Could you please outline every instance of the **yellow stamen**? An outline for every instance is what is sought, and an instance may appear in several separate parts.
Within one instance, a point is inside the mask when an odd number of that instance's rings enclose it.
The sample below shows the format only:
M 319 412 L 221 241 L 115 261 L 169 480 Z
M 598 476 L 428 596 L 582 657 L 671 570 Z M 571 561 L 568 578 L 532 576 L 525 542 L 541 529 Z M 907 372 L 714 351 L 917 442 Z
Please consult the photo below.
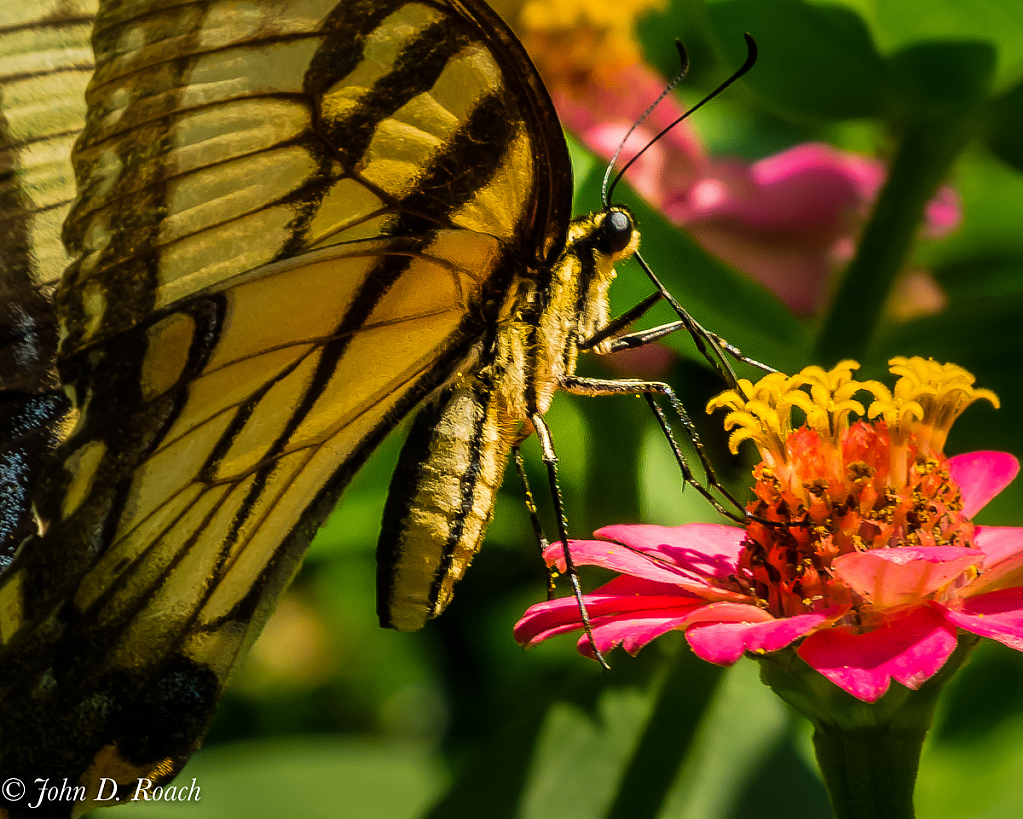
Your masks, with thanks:
M 841 433 L 848 427 L 851 413 L 864 414 L 863 405 L 851 397 L 862 388 L 852 377 L 852 372 L 860 365 L 847 359 L 828 372 L 817 366 L 808 367 L 791 377 L 781 373 L 770 373 L 755 384 L 741 378 L 737 390 L 726 391 L 709 402 L 707 412 L 723 407 L 733 409 L 724 419 L 726 429 L 737 429 L 728 440 L 733 454 L 742 440 L 753 440 L 767 459 L 769 453 L 777 463 L 785 463 L 784 443 L 794 429 L 792 408 L 799 409 L 805 417 L 805 424 L 826 439 L 837 443 Z
M 737 389 L 724 392 L 708 403 L 707 412 L 722 408 L 730 409 L 723 422 L 730 434 L 729 447 L 734 454 L 742 441 L 752 440 L 761 452 L 764 461 L 777 469 L 778 478 L 795 487 L 799 483 L 783 468 L 790 461 L 786 448 L 790 436 L 797 427 L 792 410 L 800 410 L 802 425 L 814 431 L 827 446 L 822 451 L 836 476 L 843 474 L 840 440 L 856 418 L 883 421 L 888 428 L 891 484 L 901 487 L 908 479 L 910 438 L 918 452 L 925 454 L 941 454 L 952 423 L 972 403 L 983 398 L 998 407 L 998 398 L 992 391 L 974 387 L 974 376 L 959 366 L 921 358 L 894 357 L 890 362 L 890 371 L 899 377 L 893 390 L 878 381 L 857 381 L 852 377 L 859 364 L 846 359 L 827 371 L 818 366 L 811 366 L 792 376 L 772 372 L 754 384 L 742 378 Z M 853 396 L 862 391 L 871 394 L 874 400 L 867 407 Z
M 971 404 L 980 399 L 989 400 L 995 407 L 999 406 L 998 398 L 991 390 L 973 388 L 974 377 L 961 367 L 951 364 L 943 364 L 919 357 L 895 357 L 889 362 L 891 373 L 900 376 L 893 392 L 877 382 L 865 382 L 862 387 L 875 395 L 875 401 L 868 407 L 867 418 L 884 420 L 890 431 L 894 473 L 898 457 L 904 452 L 910 433 L 914 434 L 917 445 L 923 452 L 938 453 L 942 451 L 953 421 Z

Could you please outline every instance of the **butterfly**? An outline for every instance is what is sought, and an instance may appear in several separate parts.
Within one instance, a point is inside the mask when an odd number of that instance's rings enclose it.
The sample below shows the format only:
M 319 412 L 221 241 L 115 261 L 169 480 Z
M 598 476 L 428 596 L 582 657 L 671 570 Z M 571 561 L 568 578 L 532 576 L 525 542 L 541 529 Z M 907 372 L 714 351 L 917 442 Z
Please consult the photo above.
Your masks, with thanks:
M 88 115 L 72 155 L 78 195 L 62 229 L 70 260 L 47 311 L 46 284 L 17 291 L 40 294 L 39 315 L 59 328 L 59 393 L 46 348 L 21 368 L 57 403 L 28 462 L 49 461 L 40 474 L 26 470 L 29 500 L 17 508 L 19 542 L 31 513 L 32 531 L 0 578 L 0 772 L 5 776 L 66 778 L 93 795 L 106 776 L 126 795 L 143 776 L 157 784 L 171 779 L 203 737 L 226 681 L 300 565 L 305 548 L 353 475 L 398 421 L 418 409 L 389 496 L 379 550 L 381 623 L 411 631 L 442 611 L 482 540 L 509 453 L 526 434 L 537 433 L 552 475 L 556 458 L 543 417 L 557 389 L 592 394 L 643 391 L 649 384 L 581 379 L 574 372 L 581 349 L 610 350 L 608 295 L 616 263 L 634 252 L 640 238 L 628 210 L 615 206 L 573 221 L 569 153 L 550 98 L 521 44 L 481 0 L 281 0 L 253 5 L 230 0 L 172 4 L 122 0 L 100 4 L 92 35 L 97 64 L 85 96 Z M 0 357 L 3 377 L 16 368 Z

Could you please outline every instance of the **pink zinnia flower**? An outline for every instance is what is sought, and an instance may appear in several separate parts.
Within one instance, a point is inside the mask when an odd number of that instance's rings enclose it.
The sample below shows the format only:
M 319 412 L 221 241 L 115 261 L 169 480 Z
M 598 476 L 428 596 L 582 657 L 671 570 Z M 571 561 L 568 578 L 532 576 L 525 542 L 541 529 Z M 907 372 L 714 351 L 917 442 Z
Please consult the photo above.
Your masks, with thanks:
M 791 647 L 810 666 L 859 699 L 872 703 L 886 692 L 892 678 L 913 690 L 936 673 L 955 648 L 958 627 L 1023 651 L 1023 528 L 978 526 L 970 519 L 1018 474 L 1018 460 L 1006 453 L 978 452 L 947 458 L 942 452 L 951 423 L 973 400 L 986 399 L 997 405 L 994 393 L 973 387 L 973 377 L 961 368 L 918 358 L 892 360 L 892 372 L 900 377 L 893 392 L 878 382 L 856 382 L 851 375 L 857 364 L 845 361 L 829 372 L 813 367 L 791 377 L 776 372 L 716 398 L 711 407 L 727 407 L 732 449 L 748 438 L 756 443 L 764 459 L 754 470 L 756 500 L 747 507 L 752 517 L 746 528 L 716 524 L 608 526 L 595 534 L 603 540 L 570 542 L 574 563 L 599 565 L 621 575 L 585 597 L 596 647 L 603 652 L 621 645 L 632 654 L 666 631 L 683 630 L 695 654 L 713 663 L 731 665 L 747 651 L 757 656 Z M 582 627 L 575 598 L 560 598 L 532 606 L 515 628 L 516 640 L 527 646 Z M 547 560 L 565 571 L 560 543 L 547 549 Z M 868 409 L 853 397 L 862 391 L 874 395 Z M 577 644 L 583 654 L 593 652 L 585 635 Z M 794 428 L 793 409 L 806 421 Z
M 823 143 L 812 142 L 801 144 L 750 163 L 733 159 L 713 160 L 691 186 L 659 190 L 660 208 L 673 223 L 684 227 L 705 249 L 766 285 L 796 313 L 809 313 L 821 306 L 827 297 L 829 276 L 852 258 L 862 228 L 888 173 L 884 163 L 874 158 L 850 153 Z M 958 197 L 951 188 L 942 188 L 926 208 L 926 234 L 937 238 L 957 227 L 961 217 Z M 920 305 L 932 310 L 945 304 L 929 276 L 930 287 L 921 295 Z M 921 288 L 919 270 L 916 287 Z

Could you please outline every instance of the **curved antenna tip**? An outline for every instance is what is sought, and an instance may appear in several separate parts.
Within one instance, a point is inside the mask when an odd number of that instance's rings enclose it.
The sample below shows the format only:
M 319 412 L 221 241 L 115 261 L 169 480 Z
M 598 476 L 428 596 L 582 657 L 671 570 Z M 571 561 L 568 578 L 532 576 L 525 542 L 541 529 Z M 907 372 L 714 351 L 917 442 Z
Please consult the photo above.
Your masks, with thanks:
M 628 138 L 649 115 L 688 70 L 688 54 L 679 40 L 675 41 L 682 63 L 681 71 L 670 82 L 657 99 L 631 128 L 619 144 L 605 170 L 601 188 L 602 206 L 607 207 L 617 185 L 629 168 L 654 144 L 680 122 L 688 117 L 746 74 L 755 64 L 758 54 L 758 47 L 753 37 L 748 32 L 743 34 L 747 47 L 747 56 L 742 66 L 709 94 L 663 129 L 655 136 L 619 170 L 612 180 L 613 168 Z
M 742 70 L 744 74 L 757 60 L 758 56 L 758 47 L 755 39 L 749 32 L 745 32 L 743 35 L 747 48 L 747 57 Z
M 684 75 L 684 74 L 688 73 L 689 65 L 689 60 L 688 53 L 682 41 L 676 38 L 675 41 L 675 45 L 679 55 L 681 67 L 679 73 Z

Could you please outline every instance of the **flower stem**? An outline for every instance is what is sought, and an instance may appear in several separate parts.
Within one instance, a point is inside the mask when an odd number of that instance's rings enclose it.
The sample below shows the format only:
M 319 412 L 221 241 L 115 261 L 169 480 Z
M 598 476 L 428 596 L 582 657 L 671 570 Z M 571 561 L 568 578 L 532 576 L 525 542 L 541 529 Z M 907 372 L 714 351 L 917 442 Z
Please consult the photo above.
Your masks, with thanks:
M 910 252 L 928 201 L 947 174 L 953 161 L 965 144 L 970 132 L 967 117 L 950 115 L 938 123 L 925 119 L 908 123 L 903 131 L 890 167 L 889 175 L 864 230 L 855 256 L 847 268 L 818 335 L 814 361 L 831 363 L 849 357 L 862 359 L 876 332 L 885 304 Z
M 915 691 L 893 683 L 889 692 L 875 703 L 863 702 L 839 689 L 807 665 L 793 651 L 781 652 L 761 658 L 761 676 L 765 683 L 814 725 L 814 747 L 836 819 L 914 819 L 913 794 L 924 739 L 932 723 L 934 711 L 943 687 L 966 660 L 979 639 L 972 635 L 961 635 L 956 649 L 939 672 Z
M 836 819 L 913 819 L 913 793 L 922 745 L 930 722 L 918 730 L 897 731 L 893 726 L 881 726 L 870 729 L 848 730 L 822 724 L 815 725 L 814 748 L 830 796 Z

